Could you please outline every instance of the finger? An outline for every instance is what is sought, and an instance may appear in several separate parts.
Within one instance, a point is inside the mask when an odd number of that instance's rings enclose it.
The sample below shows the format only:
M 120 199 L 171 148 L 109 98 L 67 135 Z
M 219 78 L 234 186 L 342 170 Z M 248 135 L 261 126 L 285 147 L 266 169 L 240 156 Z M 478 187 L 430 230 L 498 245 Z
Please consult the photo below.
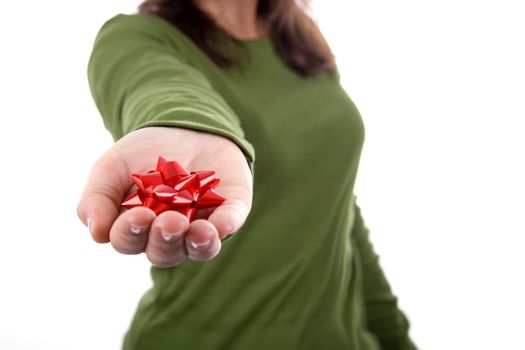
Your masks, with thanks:
M 185 240 L 187 253 L 187 257 L 196 261 L 206 261 L 211 259 L 219 253 L 221 248 L 221 243 L 215 226 L 208 221 L 200 219 L 192 222 L 185 236 Z
M 160 214 L 154 221 L 150 229 L 145 253 L 152 264 L 158 267 L 168 267 L 175 266 L 183 262 L 186 257 L 186 252 L 184 236 L 190 225 L 188 219 L 180 213 L 173 211 L 167 211 Z
M 215 209 L 208 219 L 217 229 L 220 239 L 222 239 L 238 230 L 244 223 L 249 213 L 251 206 L 251 193 L 248 192 L 236 187 L 224 187 L 218 188 L 218 192 L 227 199 L 219 206 Z
M 92 168 L 88 180 L 77 207 L 77 214 L 80 219 L 89 229 L 94 240 L 100 243 L 107 243 L 109 240 L 109 232 L 113 223 L 119 214 L 121 201 L 131 185 L 131 180 L 125 163 L 118 154 L 108 152 L 99 159 Z
M 109 238 L 114 249 L 123 254 L 138 254 L 144 251 L 148 240 L 148 233 L 151 225 L 156 217 L 156 214 L 151 209 L 144 207 L 135 207 L 121 214 L 116 220 L 110 231 Z

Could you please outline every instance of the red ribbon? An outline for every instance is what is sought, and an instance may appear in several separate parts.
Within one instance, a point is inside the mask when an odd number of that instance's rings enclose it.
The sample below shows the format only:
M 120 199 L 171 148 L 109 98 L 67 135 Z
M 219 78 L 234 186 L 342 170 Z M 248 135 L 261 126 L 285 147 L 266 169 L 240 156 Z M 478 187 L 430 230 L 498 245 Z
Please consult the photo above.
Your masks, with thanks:
M 152 170 L 142 174 L 133 174 L 130 176 L 139 189 L 122 203 L 123 207 L 130 209 L 139 206 L 144 206 L 153 210 L 157 215 L 167 210 L 174 210 L 183 214 L 192 222 L 198 209 L 201 209 L 219 206 L 225 199 L 212 189 L 219 184 L 220 180 L 216 175 L 214 171 L 201 171 L 189 172 L 176 161 L 169 161 L 159 156 L 156 170 Z

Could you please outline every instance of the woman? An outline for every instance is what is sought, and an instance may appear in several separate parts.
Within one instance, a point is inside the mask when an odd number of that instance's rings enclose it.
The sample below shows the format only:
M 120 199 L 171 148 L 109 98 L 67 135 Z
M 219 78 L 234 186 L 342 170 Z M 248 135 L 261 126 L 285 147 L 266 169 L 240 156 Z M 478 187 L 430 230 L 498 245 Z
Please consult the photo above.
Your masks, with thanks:
M 96 242 L 110 242 L 120 254 L 146 254 L 152 265 L 153 288 L 143 296 L 123 345 L 128 349 L 415 349 L 408 336 L 408 322 L 398 307 L 372 248 L 353 190 L 365 133 L 359 113 L 340 85 L 333 57 L 314 22 L 304 13 L 304 6 L 292 0 L 152 0 L 142 3 L 139 14 L 115 16 L 104 24 L 97 36 L 89 64 L 89 81 L 92 94 L 108 130 L 117 141 L 94 165 L 77 211 Z M 190 170 L 214 169 L 222 181 L 216 189 L 227 200 L 213 211 L 200 213 L 200 218 L 190 223 L 182 214 L 171 210 L 158 215 L 144 206 L 121 212 L 120 204 L 132 186 L 130 174 L 150 170 L 159 155 L 177 161 Z

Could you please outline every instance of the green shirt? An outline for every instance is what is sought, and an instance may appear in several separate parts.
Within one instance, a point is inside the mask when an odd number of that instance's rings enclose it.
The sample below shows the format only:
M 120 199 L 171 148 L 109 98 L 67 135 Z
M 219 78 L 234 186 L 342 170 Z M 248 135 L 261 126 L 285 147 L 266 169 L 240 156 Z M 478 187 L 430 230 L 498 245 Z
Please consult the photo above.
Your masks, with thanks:
M 210 262 L 185 261 L 182 265 L 166 269 L 152 268 L 153 287 L 142 298 L 124 342 L 125 350 L 190 349 L 204 350 L 211 349 L 245 350 L 264 349 L 416 349 L 408 337 L 408 324 L 384 276 L 368 238 L 368 233 L 353 191 L 364 138 L 364 126 L 358 110 L 340 85 L 337 74 L 324 73 L 311 78 L 302 77 L 288 67 L 274 49 L 271 39 L 246 40 L 241 43 L 250 58 L 248 68 L 219 68 L 181 31 L 162 18 L 149 14 L 118 15 L 107 21 L 98 33 L 88 67 L 89 82 L 93 97 L 108 129 L 116 140 L 136 129 L 151 126 L 167 126 L 189 128 L 223 135 L 234 141 L 243 151 L 254 175 L 254 198 L 251 212 L 244 226 L 224 244 L 221 253 Z

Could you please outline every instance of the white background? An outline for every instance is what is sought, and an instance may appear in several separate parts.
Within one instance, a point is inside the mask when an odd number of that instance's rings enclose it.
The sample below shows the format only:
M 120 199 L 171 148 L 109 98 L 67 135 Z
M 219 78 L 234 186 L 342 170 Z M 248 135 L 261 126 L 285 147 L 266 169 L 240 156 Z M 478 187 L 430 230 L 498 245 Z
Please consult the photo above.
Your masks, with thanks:
M 525 205 L 525 64 L 525 14 L 520 1 L 503 0 L 377 1 L 322 1 L 315 3 L 316 16 L 336 54 L 344 85 L 361 112 L 366 126 L 366 136 L 356 188 L 359 203 L 390 282 L 412 324 L 411 335 L 422 349 L 525 349 L 524 329 Z M 101 24 L 116 13 L 132 13 L 139 1 L 43 1 L 3 2 L 0 14 L 0 90 L 1 112 L 0 140 L 1 158 L 0 349 L 118 349 L 139 297 L 150 285 L 148 261 L 142 256 L 121 256 L 107 246 L 94 244 L 75 214 L 75 206 L 91 164 L 112 142 L 93 103 L 87 85 L 86 68 L 92 42 Z

